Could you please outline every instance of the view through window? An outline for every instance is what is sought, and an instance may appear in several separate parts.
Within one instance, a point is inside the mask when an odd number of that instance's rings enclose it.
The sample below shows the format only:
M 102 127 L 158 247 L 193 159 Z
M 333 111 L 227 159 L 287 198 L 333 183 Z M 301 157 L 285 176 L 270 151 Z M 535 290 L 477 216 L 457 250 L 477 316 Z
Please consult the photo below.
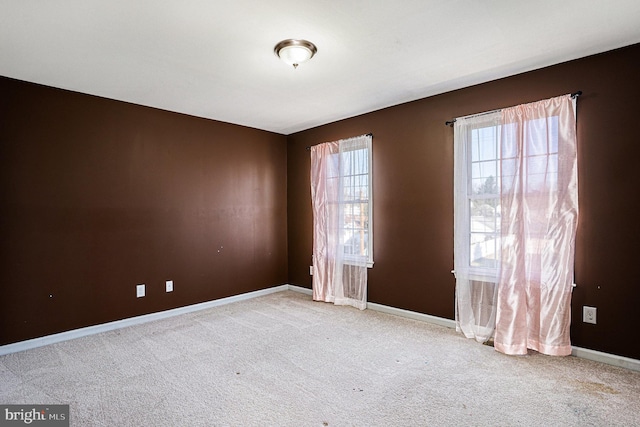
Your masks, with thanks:
M 372 198 L 371 175 L 371 137 L 355 140 L 349 143 L 341 145 L 340 152 L 333 155 L 329 180 L 338 186 L 337 199 L 330 202 L 340 205 L 340 244 L 344 251 L 346 262 L 364 259 L 369 266 L 373 266 L 372 211 L 371 206 Z
M 497 269 L 500 256 L 501 214 L 500 192 L 523 191 L 533 197 L 547 197 L 549 192 L 558 190 L 558 117 L 545 118 L 547 126 L 540 126 L 535 120 L 525 129 L 518 129 L 515 124 L 482 127 L 471 129 L 467 148 L 468 168 L 469 238 L 469 267 L 483 269 Z M 523 161 L 518 162 L 513 135 L 517 132 L 534 133 L 538 129 L 546 129 L 550 133 L 539 139 L 533 134 L 527 139 L 529 143 L 524 146 Z M 542 236 L 546 233 L 546 219 L 542 213 L 539 217 L 534 210 L 527 218 L 522 218 L 523 225 L 535 234 Z M 539 256 L 546 243 L 533 240 L 526 252 L 533 256 Z

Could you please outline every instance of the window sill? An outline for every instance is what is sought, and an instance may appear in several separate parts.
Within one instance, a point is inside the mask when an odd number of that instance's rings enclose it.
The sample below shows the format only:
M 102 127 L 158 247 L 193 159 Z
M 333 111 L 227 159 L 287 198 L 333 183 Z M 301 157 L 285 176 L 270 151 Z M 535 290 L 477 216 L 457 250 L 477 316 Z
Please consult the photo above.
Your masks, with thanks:
M 357 266 L 362 264 L 358 263 L 352 262 L 352 260 L 345 259 L 344 261 L 344 265 L 348 265 Z M 366 264 L 367 268 L 371 269 L 374 265 L 374 262 L 367 262 Z

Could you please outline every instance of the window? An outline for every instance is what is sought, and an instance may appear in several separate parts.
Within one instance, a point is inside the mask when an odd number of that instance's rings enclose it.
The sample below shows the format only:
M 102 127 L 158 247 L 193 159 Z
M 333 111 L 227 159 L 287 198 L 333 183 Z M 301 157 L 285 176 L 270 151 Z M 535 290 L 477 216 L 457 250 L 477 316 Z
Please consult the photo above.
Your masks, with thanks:
M 558 97 L 481 114 L 456 119 L 454 129 L 454 267 L 456 278 L 456 327 L 468 337 L 483 343 L 494 336 L 495 349 L 510 354 L 526 354 L 527 348 L 551 354 L 569 354 L 571 349 L 568 333 L 570 320 L 570 292 L 573 279 L 573 246 L 577 222 L 577 158 L 575 126 L 575 102 L 568 94 Z
M 372 208 L 372 188 L 371 181 L 372 159 L 372 151 L 371 136 L 363 138 L 354 138 L 341 141 L 338 153 L 332 154 L 328 176 L 328 186 L 337 188 L 329 202 L 338 207 L 339 215 L 338 223 L 340 246 L 344 254 L 345 263 L 366 262 L 368 267 L 373 267 Z
M 466 187 L 468 235 L 468 266 L 471 272 L 475 272 L 481 276 L 496 276 L 500 255 L 501 213 L 500 192 L 511 193 L 516 184 L 516 180 L 523 180 L 521 188 L 525 193 L 539 197 L 545 197 L 551 192 L 556 192 L 558 188 L 558 116 L 531 121 L 524 132 L 529 134 L 535 129 L 547 129 L 549 134 L 539 139 L 534 135 L 528 135 L 530 143 L 523 146 L 522 161 L 518 161 L 515 146 L 515 134 L 519 131 L 516 124 L 501 125 L 482 123 L 469 128 L 465 146 L 467 162 Z M 531 236 L 539 235 L 539 239 L 530 240 L 526 252 L 535 257 L 539 257 L 546 244 L 542 237 L 546 232 L 546 219 L 543 212 L 532 210 L 525 220 Z M 548 122 L 541 124 L 536 122 L 540 120 Z
M 500 130 L 498 126 L 471 128 L 466 149 L 468 150 L 467 158 L 470 159 L 467 192 L 469 215 L 468 219 L 470 232 L 469 239 L 469 267 L 476 268 L 493 269 L 497 268 L 499 251 L 500 223 L 499 185 L 500 181 L 498 162 L 499 157 L 498 140 L 498 134 Z
M 501 181 L 500 160 L 501 153 L 500 140 L 501 125 L 499 112 L 494 112 L 467 119 L 458 121 L 454 130 L 455 150 L 455 186 L 454 199 L 455 235 L 455 271 L 458 278 L 463 277 L 467 280 L 495 283 L 497 279 L 500 250 L 501 221 L 500 190 Z
M 356 137 L 318 144 L 310 148 L 311 166 L 310 170 L 311 196 L 313 215 L 313 300 L 332 302 L 339 305 L 351 305 L 362 310 L 366 308 L 367 271 L 373 264 L 372 205 L 372 135 L 364 135 Z

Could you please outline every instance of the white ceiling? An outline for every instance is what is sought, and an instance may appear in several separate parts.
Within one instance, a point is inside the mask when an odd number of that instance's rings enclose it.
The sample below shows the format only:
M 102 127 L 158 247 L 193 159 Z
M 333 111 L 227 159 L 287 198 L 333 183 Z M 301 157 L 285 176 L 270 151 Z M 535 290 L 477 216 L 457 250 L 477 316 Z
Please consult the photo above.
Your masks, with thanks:
M 640 42 L 640 1 L 636 0 L 312 0 L 55 0 L 0 0 L 0 75 L 212 119 L 288 134 L 367 112 L 502 77 Z M 318 45 L 318 54 L 294 71 L 273 54 L 275 44 L 286 38 L 304 38 Z

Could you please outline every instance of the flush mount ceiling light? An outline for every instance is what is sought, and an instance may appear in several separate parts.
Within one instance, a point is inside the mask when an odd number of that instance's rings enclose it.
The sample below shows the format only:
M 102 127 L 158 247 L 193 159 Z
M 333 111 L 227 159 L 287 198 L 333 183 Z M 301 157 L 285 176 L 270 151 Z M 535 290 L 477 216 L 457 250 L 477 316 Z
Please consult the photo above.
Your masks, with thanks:
M 286 63 L 296 68 L 298 65 L 307 61 L 313 57 L 317 51 L 316 45 L 306 40 L 288 39 L 280 42 L 275 46 L 274 51 L 276 55 Z

